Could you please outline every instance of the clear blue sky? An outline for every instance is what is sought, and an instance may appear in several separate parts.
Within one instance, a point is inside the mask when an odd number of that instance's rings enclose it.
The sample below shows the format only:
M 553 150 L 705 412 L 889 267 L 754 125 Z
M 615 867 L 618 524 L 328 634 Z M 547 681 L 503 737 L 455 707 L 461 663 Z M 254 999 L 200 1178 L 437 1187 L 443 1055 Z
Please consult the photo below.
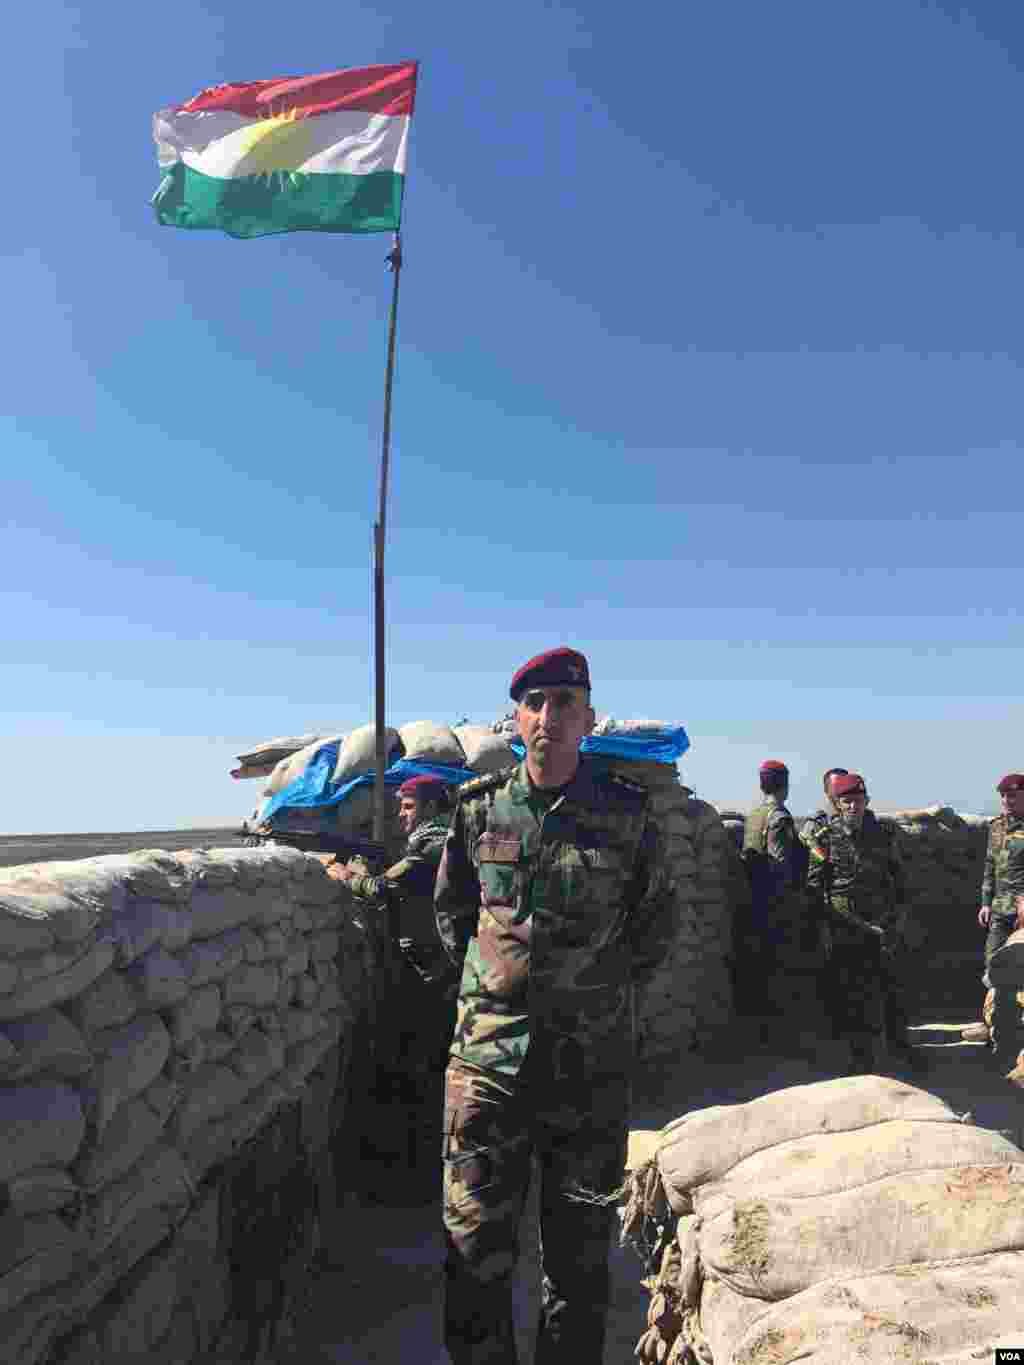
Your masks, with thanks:
M 20 133 L 9 149 L 0 269 L 6 310 L 3 414 L 0 735 L 9 773 L 0 790 L 0 832 L 157 828 L 247 816 L 258 788 L 228 778 L 235 753 L 270 734 L 352 728 L 371 716 L 370 537 L 377 486 L 389 239 L 297 234 L 248 242 L 157 227 L 148 203 L 157 183 L 151 112 L 213 84 L 417 57 L 422 64 L 407 187 L 388 574 L 390 719 L 490 719 L 504 710 L 509 673 L 537 649 L 572 642 L 590 655 L 598 711 L 681 720 L 693 739 L 682 770 L 708 800 L 748 802 L 763 756 L 790 762 L 795 810 L 812 808 L 821 769 L 835 763 L 864 770 L 878 807 L 939 801 L 985 810 L 1000 772 L 1022 768 L 1021 223 L 1020 139 L 1024 14 L 1016 0 L 969 4 L 898 0 L 660 5 L 290 4 L 261 10 L 239 0 L 152 7 L 39 3 L 9 13 L 7 103 Z

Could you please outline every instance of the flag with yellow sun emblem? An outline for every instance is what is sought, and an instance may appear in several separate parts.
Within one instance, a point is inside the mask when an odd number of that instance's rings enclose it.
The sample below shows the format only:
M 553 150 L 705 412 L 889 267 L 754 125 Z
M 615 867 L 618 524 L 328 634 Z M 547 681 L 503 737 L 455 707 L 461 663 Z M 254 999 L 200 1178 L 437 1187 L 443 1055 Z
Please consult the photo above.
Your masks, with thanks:
M 415 98 L 417 63 L 410 62 L 209 88 L 183 104 L 156 113 L 152 126 L 163 178 L 153 200 L 159 223 L 195 229 L 219 229 L 241 239 L 296 230 L 360 233 L 399 230 L 409 130 Z

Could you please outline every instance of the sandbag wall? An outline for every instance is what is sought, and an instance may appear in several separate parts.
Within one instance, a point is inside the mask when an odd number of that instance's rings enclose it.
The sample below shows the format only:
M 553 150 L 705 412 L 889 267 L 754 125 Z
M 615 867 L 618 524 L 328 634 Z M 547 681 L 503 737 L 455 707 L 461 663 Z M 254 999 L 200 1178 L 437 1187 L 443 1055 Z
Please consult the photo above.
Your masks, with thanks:
M 602 758 L 594 761 L 627 779 L 645 786 L 651 794 L 652 808 L 665 835 L 668 862 L 676 887 L 678 919 L 674 946 L 642 996 L 638 1021 L 643 1061 L 680 1054 L 710 1042 L 732 1014 L 732 997 L 725 959 L 732 933 L 726 889 L 728 870 L 726 831 L 714 807 L 696 799 L 680 782 L 676 765 Z
M 786 1365 L 791 1361 L 964 1362 L 992 1358 L 995 1346 L 1019 1344 L 1024 1326 L 1024 1153 L 1003 1134 L 975 1126 L 934 1095 L 890 1078 L 862 1075 L 772 1092 L 744 1104 L 716 1106 L 686 1114 L 664 1129 L 653 1164 L 635 1172 L 624 1229 L 640 1229 L 639 1212 L 658 1224 L 664 1248 L 645 1333 L 636 1351 L 642 1361 L 714 1365 Z
M 0 1184 L 6 1203 L 0 1218 L 0 1339 L 9 1365 L 146 1361 L 148 1365 L 182 1365 L 213 1349 L 218 1358 L 255 1360 L 301 1311 L 307 1272 L 336 1199 L 329 1152 L 344 1119 L 345 1078 L 354 1019 L 362 1008 L 373 965 L 349 897 L 316 858 L 284 847 L 171 854 L 156 852 L 9 868 L 0 873 Z
M 886 818 L 896 821 L 901 831 L 908 890 L 907 936 L 914 950 L 911 960 L 916 970 L 914 986 L 922 1008 L 966 1007 L 980 1002 L 984 992 L 980 979 L 984 931 L 977 925 L 988 825 L 983 817 L 961 816 L 946 806 L 917 811 L 879 812 Z M 749 886 L 740 868 L 729 882 L 730 903 L 734 914 L 749 900 Z M 742 847 L 744 822 L 743 813 L 724 809 L 721 814 L 737 850 Z

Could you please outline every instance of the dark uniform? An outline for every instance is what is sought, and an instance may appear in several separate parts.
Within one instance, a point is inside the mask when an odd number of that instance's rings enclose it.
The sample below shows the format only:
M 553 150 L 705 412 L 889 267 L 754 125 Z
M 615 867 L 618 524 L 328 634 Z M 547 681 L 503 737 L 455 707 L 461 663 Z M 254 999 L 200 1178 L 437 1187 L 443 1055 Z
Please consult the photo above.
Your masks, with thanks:
M 991 908 L 984 953 L 987 986 L 987 970 L 993 954 L 1000 949 L 1017 926 L 1016 897 L 1024 893 L 1024 818 L 1003 813 L 990 821 L 982 891 L 982 903 Z M 991 1033 L 993 1052 L 1012 1065 L 1020 1043 L 1020 1007 L 1016 1000 L 1016 990 L 1009 988 L 996 988 L 994 992 Z
M 372 1089 L 381 1109 L 375 1121 L 378 1132 L 366 1135 L 376 1158 L 394 1166 L 395 1198 L 398 1182 L 424 1166 L 435 1173 L 437 1121 L 445 1063 L 454 1020 L 455 974 L 438 938 L 433 908 L 434 883 L 449 828 L 445 819 L 425 820 L 411 832 L 402 858 L 378 877 L 358 873 L 346 884 L 354 896 L 379 910 L 386 919 L 385 933 L 390 942 L 390 980 L 386 980 L 375 1026 L 378 1065 Z M 389 1150 L 385 1128 L 397 1142 L 397 1150 Z
M 534 787 L 525 764 L 463 785 L 437 880 L 436 907 L 439 935 L 461 974 L 455 1031 L 446 1083 L 444 1217 L 447 1236 L 445 1338 L 454 1365 L 515 1365 L 510 1283 L 518 1258 L 517 1232 L 529 1184 L 531 1156 L 539 1160 L 543 1277 L 535 1365 L 602 1360 L 609 1287 L 607 1258 L 614 1208 L 579 1197 L 586 1191 L 608 1194 L 623 1180 L 635 1035 L 634 987 L 648 980 L 673 942 L 675 897 L 664 864 L 662 841 L 643 788 L 596 769 L 583 757 L 573 779 L 557 790 Z
M 799 874 L 800 862 L 793 817 L 779 796 L 767 794 L 745 820 L 742 856 L 751 885 L 751 916 L 736 946 L 738 1003 L 751 1013 L 784 1011 L 783 978 L 799 933 Z
M 867 1069 L 875 1064 L 877 1043 L 883 1034 L 893 1052 L 906 1053 L 907 1006 L 903 985 L 905 977 L 905 881 L 897 826 L 866 811 L 860 831 L 849 828 L 838 813 L 817 828 L 811 850 L 807 884 L 809 897 L 819 916 L 826 957 L 822 978 L 823 1003 L 831 1019 L 834 1037 L 850 1043 L 852 1065 Z

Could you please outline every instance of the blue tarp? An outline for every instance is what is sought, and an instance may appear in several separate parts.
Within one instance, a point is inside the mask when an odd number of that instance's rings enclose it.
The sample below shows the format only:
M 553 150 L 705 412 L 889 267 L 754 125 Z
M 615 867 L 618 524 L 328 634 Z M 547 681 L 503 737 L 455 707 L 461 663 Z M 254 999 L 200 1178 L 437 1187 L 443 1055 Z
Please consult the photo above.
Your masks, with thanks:
M 615 735 L 593 736 L 585 737 L 580 746 L 581 753 L 639 761 L 653 761 L 666 764 L 674 764 L 691 746 L 685 730 L 681 725 L 637 736 Z M 525 748 L 519 739 L 511 741 L 511 746 L 520 758 L 525 755 Z
M 375 776 L 373 771 L 340 784 L 333 782 L 332 775 L 337 762 L 339 741 L 332 741 L 321 746 L 300 776 L 270 799 L 260 815 L 264 821 L 283 808 L 326 808 L 340 804 L 359 786 L 374 784 Z M 449 785 L 456 786 L 479 775 L 470 769 L 403 759 L 391 763 L 384 773 L 385 785 L 395 787 L 414 775 L 434 775 Z
M 330 741 L 319 748 L 301 775 L 269 800 L 261 813 L 261 819 L 266 820 L 283 808 L 325 808 L 341 804 L 356 788 L 374 783 L 374 772 L 367 773 L 341 784 L 334 783 L 332 775 L 338 759 L 339 741 Z M 580 753 L 625 759 L 673 764 L 690 748 L 685 728 L 678 726 L 638 736 L 589 736 L 580 745 Z M 391 763 L 384 773 L 385 784 L 394 788 L 413 775 L 431 775 L 454 787 L 480 775 L 469 769 L 404 759 Z M 521 759 L 526 753 L 520 739 L 511 740 L 511 749 Z

